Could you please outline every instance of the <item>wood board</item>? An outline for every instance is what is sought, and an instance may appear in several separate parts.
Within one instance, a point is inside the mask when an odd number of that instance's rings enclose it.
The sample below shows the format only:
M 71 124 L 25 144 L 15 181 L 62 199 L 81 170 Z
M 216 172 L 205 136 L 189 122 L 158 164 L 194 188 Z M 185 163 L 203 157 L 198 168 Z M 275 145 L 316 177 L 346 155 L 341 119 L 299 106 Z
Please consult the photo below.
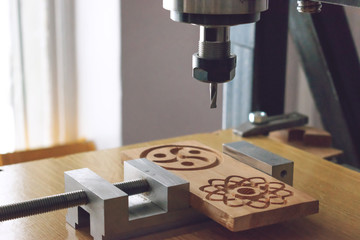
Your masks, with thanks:
M 0 154 L 0 166 L 13 164 L 49 158 L 61 157 L 67 155 L 84 152 L 92 151 L 96 150 L 94 142 L 90 141 L 79 141 L 77 142 L 71 143 L 53 146 L 52 147 L 33 149 L 21 151 L 17 151 L 12 153 Z
M 343 151 L 331 147 L 331 143 L 332 139 L 331 135 L 326 131 L 307 126 L 298 127 L 270 132 L 268 137 L 273 140 L 281 142 L 295 147 L 318 156 L 322 158 L 330 160 L 343 154 Z
M 125 150 L 121 154 L 122 161 L 140 158 L 146 158 L 154 162 L 168 170 L 190 182 L 191 202 L 191 206 L 232 231 L 241 231 L 258 227 L 272 224 L 295 218 L 305 216 L 319 212 L 319 202 L 310 196 L 263 173 L 228 156 L 195 141 L 187 141 L 170 144 Z

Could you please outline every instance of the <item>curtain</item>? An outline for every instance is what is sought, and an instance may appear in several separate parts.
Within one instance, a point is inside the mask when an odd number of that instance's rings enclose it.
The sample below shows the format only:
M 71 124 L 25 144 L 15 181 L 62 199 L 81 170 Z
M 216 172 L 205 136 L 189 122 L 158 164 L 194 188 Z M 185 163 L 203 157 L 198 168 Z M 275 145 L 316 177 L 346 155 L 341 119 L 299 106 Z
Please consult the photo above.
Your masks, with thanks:
M 0 1 L 0 32 L 1 36 L 0 41 L 0 153 L 14 150 L 15 140 L 15 130 L 13 112 L 11 100 L 11 78 L 10 74 L 11 58 L 11 44 L 10 12 L 10 8 L 9 1 Z
M 12 39 L 12 92 L 15 126 L 16 149 L 25 149 L 49 146 L 77 140 L 77 100 L 75 63 L 76 59 L 74 48 L 75 36 L 73 25 L 67 22 L 73 22 L 73 1 L 37 0 L 18 1 L 10 1 L 11 7 Z
M 8 24 L 7 33 L 9 46 L 3 45 L 9 56 L 7 60 L 8 65 L 0 64 L 8 70 L 0 72 L 8 73 L 5 81 L 1 81 L 0 100 L 0 110 L 7 116 L 0 119 L 0 152 L 45 147 L 85 139 L 94 141 L 99 149 L 121 146 L 121 124 L 120 37 L 120 4 L 118 0 L 101 1 L 100 0 L 3 0 L 0 5 L 6 14 L 0 14 L 0 20 L 7 18 L 0 25 Z

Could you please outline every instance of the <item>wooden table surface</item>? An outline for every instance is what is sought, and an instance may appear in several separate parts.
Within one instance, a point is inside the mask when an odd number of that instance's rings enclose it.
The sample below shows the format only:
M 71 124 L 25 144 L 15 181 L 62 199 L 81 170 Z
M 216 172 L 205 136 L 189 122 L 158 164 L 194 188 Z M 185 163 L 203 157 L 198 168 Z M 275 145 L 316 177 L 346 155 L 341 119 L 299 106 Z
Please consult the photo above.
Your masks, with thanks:
M 255 239 L 360 239 L 360 173 L 347 169 L 295 148 L 269 139 L 265 137 L 245 138 L 245 140 L 295 162 L 294 177 L 294 187 L 309 194 L 320 201 L 320 213 L 318 214 L 269 226 L 237 233 L 233 233 L 211 220 L 192 225 L 144 236 L 137 239 Z M 120 159 L 120 152 L 125 149 L 188 140 L 196 140 L 218 150 L 222 150 L 222 143 L 240 141 L 241 138 L 233 135 L 230 130 L 192 135 L 169 139 L 133 145 L 114 149 L 78 154 L 60 158 L 42 160 L 0 167 L 0 205 L 56 194 L 64 191 L 64 171 L 87 167 L 110 182 L 117 182 L 122 180 L 123 165 Z M 55 212 L 0 223 L 0 239 L 91 239 L 88 228 L 76 231 L 65 223 L 66 209 Z

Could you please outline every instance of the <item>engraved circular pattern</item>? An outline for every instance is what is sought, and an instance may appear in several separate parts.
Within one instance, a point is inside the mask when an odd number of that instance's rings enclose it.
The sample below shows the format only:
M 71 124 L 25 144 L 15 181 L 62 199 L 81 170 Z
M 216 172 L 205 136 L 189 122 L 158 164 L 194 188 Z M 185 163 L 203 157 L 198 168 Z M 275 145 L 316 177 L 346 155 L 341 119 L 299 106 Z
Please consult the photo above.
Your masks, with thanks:
M 201 147 L 185 145 L 166 145 L 152 148 L 143 151 L 140 155 L 141 158 L 145 158 L 152 161 L 156 163 L 162 167 L 169 170 L 180 170 L 185 171 L 196 170 L 200 170 L 212 168 L 216 166 L 220 163 L 221 156 L 215 152 L 209 149 Z
M 293 192 L 287 189 L 285 184 L 281 182 L 268 182 L 262 177 L 252 177 L 248 178 L 240 176 L 233 175 L 223 179 L 212 179 L 208 180 L 209 184 L 198 188 L 206 194 L 205 198 L 210 201 L 219 201 L 230 207 L 240 207 L 247 206 L 252 208 L 261 209 L 267 208 L 271 205 L 286 205 L 288 197 L 293 196 Z

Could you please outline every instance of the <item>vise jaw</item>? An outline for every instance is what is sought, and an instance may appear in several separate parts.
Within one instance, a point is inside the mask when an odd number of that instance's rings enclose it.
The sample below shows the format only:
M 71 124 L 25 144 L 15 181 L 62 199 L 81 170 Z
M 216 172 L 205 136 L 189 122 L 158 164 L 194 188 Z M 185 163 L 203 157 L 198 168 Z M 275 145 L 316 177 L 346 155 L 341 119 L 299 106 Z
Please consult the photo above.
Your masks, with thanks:
M 65 191 L 69 192 L 77 190 L 84 190 L 88 197 L 89 201 L 86 205 L 69 208 L 66 217 L 67 222 L 74 228 L 79 228 L 85 226 L 90 225 L 90 234 L 96 240 L 121 239 L 137 236 L 185 224 L 194 221 L 199 218 L 199 214 L 194 211 L 190 206 L 190 201 L 189 182 L 188 182 L 166 170 L 146 159 L 137 159 L 124 162 L 124 176 L 125 180 L 138 179 L 146 179 L 150 187 L 150 191 L 140 195 L 129 196 L 124 192 L 88 169 L 82 169 L 65 172 Z

